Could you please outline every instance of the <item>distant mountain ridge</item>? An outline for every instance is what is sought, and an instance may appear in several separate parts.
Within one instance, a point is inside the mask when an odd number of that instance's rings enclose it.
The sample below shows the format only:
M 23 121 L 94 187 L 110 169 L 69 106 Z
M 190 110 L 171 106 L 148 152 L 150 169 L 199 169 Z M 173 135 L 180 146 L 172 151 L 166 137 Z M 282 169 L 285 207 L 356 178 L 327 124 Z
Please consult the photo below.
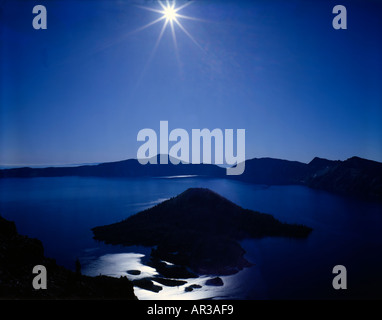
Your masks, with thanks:
M 319 189 L 338 194 L 360 198 L 367 200 L 378 201 L 382 201 L 382 163 L 357 157 L 353 157 L 343 161 L 338 160 L 334 161 L 316 157 L 310 163 L 306 164 L 300 162 L 268 158 L 254 159 L 246 161 L 246 170 L 243 175 L 235 177 L 236 179 L 253 183 L 272 185 L 304 185 L 315 189 Z
M 255 158 L 246 161 L 244 174 L 236 176 L 227 176 L 224 168 L 210 164 L 183 164 L 173 165 L 170 160 L 168 164 L 159 164 L 159 154 L 157 164 L 151 164 L 141 165 L 136 159 L 132 159 L 115 162 L 103 163 L 96 165 L 87 165 L 75 167 L 25 168 L 4 169 L 0 170 L 0 178 L 60 177 L 65 176 L 126 177 L 155 177 L 189 175 L 208 177 L 233 179 L 257 184 L 276 185 L 302 185 L 343 195 L 361 198 L 374 201 L 382 201 L 382 163 L 357 157 L 353 157 L 344 161 L 336 160 L 329 160 L 316 157 L 308 164 L 300 162 L 270 158 Z
M 160 154 L 157 157 L 157 164 L 150 164 L 142 165 L 135 159 L 131 159 L 114 162 L 103 163 L 96 165 L 86 165 L 74 167 L 58 167 L 36 168 L 25 167 L 21 168 L 5 169 L 0 170 L 0 178 L 19 178 L 42 177 L 82 176 L 111 177 L 155 177 L 181 175 L 195 175 L 220 177 L 225 176 L 225 169 L 211 164 L 183 164 L 173 165 L 170 160 L 167 164 L 160 164 L 159 158 Z
M 304 182 L 308 186 L 312 188 L 325 190 L 331 192 L 344 195 L 359 197 L 370 200 L 382 201 L 382 164 L 378 162 L 360 158 L 358 157 L 352 157 L 342 162 L 338 160 L 330 165 L 321 165 L 318 169 L 308 176 Z

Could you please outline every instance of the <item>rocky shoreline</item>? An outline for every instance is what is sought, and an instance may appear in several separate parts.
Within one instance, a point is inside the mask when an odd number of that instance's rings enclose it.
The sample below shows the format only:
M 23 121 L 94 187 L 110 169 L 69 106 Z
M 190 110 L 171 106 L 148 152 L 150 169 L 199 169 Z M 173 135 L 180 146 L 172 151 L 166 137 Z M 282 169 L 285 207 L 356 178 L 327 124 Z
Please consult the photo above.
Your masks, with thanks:
M 18 234 L 16 227 L 14 222 L 9 221 L 0 216 L 0 299 L 72 299 L 119 299 L 136 300 L 132 282 L 125 277 L 115 278 L 104 276 L 91 277 L 82 275 L 79 269 L 75 272 L 58 265 L 55 260 L 44 256 L 44 249 L 41 241 Z M 43 265 L 47 271 L 47 288 L 37 290 L 33 288 L 32 284 L 33 278 L 37 275 L 32 273 L 33 268 L 37 265 Z

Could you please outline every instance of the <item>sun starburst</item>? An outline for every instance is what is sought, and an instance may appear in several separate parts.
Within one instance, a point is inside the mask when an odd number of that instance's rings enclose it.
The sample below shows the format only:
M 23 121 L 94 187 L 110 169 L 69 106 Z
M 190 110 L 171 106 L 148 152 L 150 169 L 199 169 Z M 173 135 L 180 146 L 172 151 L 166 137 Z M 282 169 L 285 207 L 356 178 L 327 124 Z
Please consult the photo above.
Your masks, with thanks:
M 177 10 L 175 10 L 173 6 L 168 6 L 164 8 L 163 13 L 166 19 L 170 21 L 177 19 Z
M 134 31 L 134 33 L 144 30 L 163 21 L 163 23 L 160 29 L 159 34 L 153 48 L 137 82 L 137 87 L 141 82 L 146 72 L 158 48 L 162 38 L 168 26 L 170 29 L 173 42 L 175 55 L 180 74 L 182 74 L 182 65 L 179 53 L 177 39 L 176 29 L 180 29 L 201 51 L 206 52 L 186 28 L 182 25 L 181 20 L 185 19 L 204 22 L 204 20 L 182 14 L 181 11 L 193 3 L 193 1 L 188 1 L 178 7 L 175 0 L 169 0 L 163 1 L 159 0 L 157 3 L 157 7 L 148 7 L 139 5 L 135 5 L 142 9 L 156 13 L 160 15 L 159 17 Z
M 175 0 L 171 1 L 168 0 L 164 3 L 158 0 L 159 8 L 155 8 L 140 6 L 139 7 L 146 10 L 155 12 L 162 15 L 155 20 L 138 29 L 138 31 L 145 29 L 160 22 L 160 21 L 164 21 L 155 45 L 153 52 L 156 50 L 162 38 L 164 33 L 168 26 L 170 27 L 175 48 L 177 55 L 177 43 L 176 38 L 175 25 L 196 45 L 203 50 L 202 48 L 192 35 L 188 32 L 181 22 L 182 19 L 197 20 L 199 19 L 181 14 L 180 15 L 180 10 L 181 11 L 192 3 L 192 1 L 188 1 L 184 4 L 180 6 L 177 6 Z

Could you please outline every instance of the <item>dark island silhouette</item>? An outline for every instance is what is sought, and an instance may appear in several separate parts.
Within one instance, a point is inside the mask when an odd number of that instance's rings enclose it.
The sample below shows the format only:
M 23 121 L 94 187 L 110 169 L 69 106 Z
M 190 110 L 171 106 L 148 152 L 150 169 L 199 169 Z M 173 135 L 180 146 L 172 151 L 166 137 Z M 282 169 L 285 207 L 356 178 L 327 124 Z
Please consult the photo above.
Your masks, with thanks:
M 246 160 L 244 174 L 236 176 L 227 176 L 225 168 L 210 164 L 181 164 L 175 165 L 170 162 L 166 164 L 159 164 L 159 155 L 157 155 L 158 164 L 150 164 L 142 165 L 135 159 L 92 165 L 85 165 L 74 167 L 60 167 L 34 168 L 26 167 L 0 170 L 0 178 L 61 177 L 65 176 L 100 177 L 131 177 L 129 178 L 193 175 L 200 177 L 234 179 L 251 183 L 270 185 L 303 185 L 311 188 L 324 190 L 332 193 L 359 198 L 370 201 L 382 201 L 382 163 L 357 157 L 353 157 L 343 161 L 334 161 L 316 157 L 309 163 L 269 158 L 257 158 Z
M 81 274 L 79 261 L 76 262 L 76 271 L 74 272 L 56 264 L 55 260 L 44 256 L 44 249 L 42 243 L 37 239 L 30 238 L 19 234 L 14 223 L 0 216 L 0 299 L 109 299 L 118 299 L 137 300 L 133 288 L 133 283 L 125 277 L 115 278 L 104 276 L 90 277 Z M 47 290 L 35 290 L 32 286 L 33 277 L 37 275 L 32 274 L 33 267 L 37 265 L 43 265 L 47 271 Z
M 95 239 L 111 244 L 154 246 L 151 253 L 152 263 L 163 276 L 182 277 L 183 269 L 179 269 L 177 274 L 163 274 L 170 271 L 161 260 L 172 263 L 180 268 L 185 267 L 198 274 L 210 274 L 221 275 L 232 274 L 251 264 L 243 257 L 245 252 L 238 241 L 248 238 L 258 238 L 270 236 L 302 238 L 306 238 L 313 229 L 305 226 L 283 223 L 277 220 L 271 215 L 244 209 L 209 189 L 199 188 L 190 188 L 184 192 L 151 208 L 138 213 L 120 222 L 109 225 L 96 227 L 92 229 Z M 192 276 L 192 274 L 185 274 L 184 278 Z

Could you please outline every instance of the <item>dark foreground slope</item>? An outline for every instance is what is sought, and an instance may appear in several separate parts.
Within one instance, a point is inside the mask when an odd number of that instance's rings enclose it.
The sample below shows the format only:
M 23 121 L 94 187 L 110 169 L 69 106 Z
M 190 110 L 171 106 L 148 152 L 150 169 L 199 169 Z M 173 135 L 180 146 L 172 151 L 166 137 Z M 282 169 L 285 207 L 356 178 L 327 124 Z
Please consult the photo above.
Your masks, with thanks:
M 238 241 L 247 238 L 258 238 L 268 236 L 278 236 L 304 238 L 308 236 L 312 229 L 305 226 L 282 223 L 270 215 L 244 209 L 208 189 L 194 188 L 187 190 L 178 196 L 132 216 L 121 222 L 105 226 L 93 228 L 94 238 L 111 244 L 157 246 L 152 252 L 152 256 L 175 264 L 189 267 L 196 272 L 206 274 L 225 274 L 234 273 L 248 265 L 244 257 L 245 252 L 241 247 Z
M 5 219 L 0 216 L 0 299 L 136 299 L 133 289 L 132 283 L 126 278 L 113 278 L 104 276 L 92 277 L 85 276 L 71 271 L 57 265 L 55 260 L 44 257 L 44 250 L 42 244 L 39 240 L 26 237 L 18 234 L 14 223 Z M 32 274 L 32 270 L 35 265 L 42 265 L 46 267 L 47 271 L 47 289 L 34 290 L 32 286 L 32 281 L 36 274 Z

